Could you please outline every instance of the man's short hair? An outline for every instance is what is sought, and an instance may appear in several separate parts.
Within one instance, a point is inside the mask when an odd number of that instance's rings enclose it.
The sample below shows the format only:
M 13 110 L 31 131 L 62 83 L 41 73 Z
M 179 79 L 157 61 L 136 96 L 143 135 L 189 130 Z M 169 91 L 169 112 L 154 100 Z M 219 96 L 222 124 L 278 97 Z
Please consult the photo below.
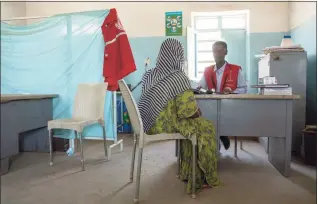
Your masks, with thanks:
M 214 43 L 213 46 L 219 45 L 223 46 L 227 51 L 227 44 L 223 41 L 218 41 Z

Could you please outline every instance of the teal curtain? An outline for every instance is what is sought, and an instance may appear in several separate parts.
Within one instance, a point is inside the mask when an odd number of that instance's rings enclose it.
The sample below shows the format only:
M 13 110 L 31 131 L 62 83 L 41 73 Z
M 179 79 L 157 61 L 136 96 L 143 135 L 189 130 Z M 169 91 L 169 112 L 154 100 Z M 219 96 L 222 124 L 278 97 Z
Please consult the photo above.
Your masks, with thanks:
M 23 26 L 17 26 L 4 23 L 1 23 L 1 94 L 59 94 L 59 98 L 55 99 L 53 103 L 54 109 L 53 111 L 54 119 L 71 117 L 73 106 L 72 106 L 76 92 L 79 83 L 94 83 L 103 81 L 102 72 L 103 63 L 104 43 L 103 36 L 100 28 L 105 18 L 108 14 L 109 10 L 95 11 L 53 16 L 32 24 Z M 112 92 L 107 92 L 105 107 L 105 116 L 107 131 L 107 138 L 114 139 L 116 134 L 112 120 Z M 96 125 L 86 129 L 83 134 L 87 137 L 102 137 L 102 129 Z M 69 131 L 59 131 L 54 134 L 64 138 L 72 138 L 73 134 Z

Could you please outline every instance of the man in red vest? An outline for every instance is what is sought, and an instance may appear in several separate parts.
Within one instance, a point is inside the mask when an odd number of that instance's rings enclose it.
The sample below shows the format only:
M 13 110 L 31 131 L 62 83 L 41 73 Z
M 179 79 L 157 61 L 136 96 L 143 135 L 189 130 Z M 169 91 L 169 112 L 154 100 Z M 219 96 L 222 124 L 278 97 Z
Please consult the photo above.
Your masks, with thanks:
M 213 92 L 224 94 L 228 94 L 232 93 L 241 94 L 247 93 L 247 86 L 240 66 L 228 63 L 225 58 L 228 52 L 226 43 L 222 41 L 218 41 L 213 44 L 212 50 L 214 59 L 216 64 L 210 66 L 205 69 L 204 74 L 199 83 L 199 87 L 207 90 L 211 90 Z M 226 150 L 230 147 L 230 142 L 229 138 L 225 136 L 221 136 L 220 138 Z

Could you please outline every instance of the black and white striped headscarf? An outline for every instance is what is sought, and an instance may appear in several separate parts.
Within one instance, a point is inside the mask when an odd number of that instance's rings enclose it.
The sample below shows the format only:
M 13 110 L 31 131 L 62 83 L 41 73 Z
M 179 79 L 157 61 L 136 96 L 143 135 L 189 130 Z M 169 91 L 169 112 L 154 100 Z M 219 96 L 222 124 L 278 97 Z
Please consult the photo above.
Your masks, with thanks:
M 181 43 L 177 40 L 172 38 L 167 38 L 162 44 L 158 56 L 157 60 L 156 67 L 151 70 L 148 70 L 144 75 L 142 79 L 142 92 L 138 107 L 140 111 L 144 129 L 144 132 L 147 132 L 152 126 L 162 110 L 165 108 L 169 100 L 174 98 L 185 91 L 191 89 L 190 81 L 188 77 L 185 73 L 183 69 L 185 62 L 184 49 Z

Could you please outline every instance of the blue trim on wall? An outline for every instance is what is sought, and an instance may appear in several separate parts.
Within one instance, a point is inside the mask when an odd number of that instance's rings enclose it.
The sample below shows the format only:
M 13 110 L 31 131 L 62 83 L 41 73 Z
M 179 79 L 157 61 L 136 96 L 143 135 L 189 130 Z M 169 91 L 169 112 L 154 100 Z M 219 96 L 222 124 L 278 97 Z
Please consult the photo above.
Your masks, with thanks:
M 307 52 L 307 58 L 308 60 L 307 65 L 307 75 L 306 106 L 306 124 L 317 124 L 317 64 L 316 41 L 316 16 L 314 16 L 309 19 L 300 25 L 290 31 L 294 44 L 301 44 Z
M 126 82 L 131 84 L 133 88 L 141 79 L 144 72 L 144 62 L 147 57 L 150 57 L 151 62 L 148 68 L 153 68 L 155 65 L 157 56 L 161 45 L 164 40 L 168 38 L 164 36 L 157 37 L 145 37 L 131 38 L 129 39 L 137 67 L 137 71 L 136 71 L 125 78 Z M 266 47 L 271 46 L 280 45 L 282 39 L 285 33 L 283 32 L 274 32 L 272 33 L 248 33 L 247 43 L 247 47 L 246 52 L 251 54 L 246 54 L 247 61 L 245 67 L 241 67 L 247 71 L 246 77 L 247 75 L 246 81 L 247 80 L 249 85 L 256 84 L 258 79 L 258 59 L 253 56 L 262 53 L 262 49 Z M 137 103 L 138 102 L 141 94 L 141 88 L 140 86 L 134 90 L 133 95 Z M 184 46 L 186 51 L 186 36 L 179 36 L 174 38 L 178 39 Z M 256 93 L 257 90 L 248 88 L 249 93 Z M 237 53 L 238 56 L 241 53 Z

